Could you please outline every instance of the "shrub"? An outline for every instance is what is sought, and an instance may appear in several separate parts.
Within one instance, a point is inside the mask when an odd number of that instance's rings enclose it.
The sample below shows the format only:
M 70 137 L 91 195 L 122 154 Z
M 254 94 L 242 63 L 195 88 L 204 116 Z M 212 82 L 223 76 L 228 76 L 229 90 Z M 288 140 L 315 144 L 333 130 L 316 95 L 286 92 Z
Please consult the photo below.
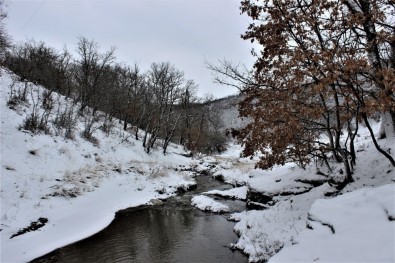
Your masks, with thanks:
M 39 124 L 39 119 L 37 115 L 33 113 L 32 114 L 26 117 L 21 127 L 22 129 L 32 131 L 30 132 L 36 133 L 39 129 L 38 130 Z

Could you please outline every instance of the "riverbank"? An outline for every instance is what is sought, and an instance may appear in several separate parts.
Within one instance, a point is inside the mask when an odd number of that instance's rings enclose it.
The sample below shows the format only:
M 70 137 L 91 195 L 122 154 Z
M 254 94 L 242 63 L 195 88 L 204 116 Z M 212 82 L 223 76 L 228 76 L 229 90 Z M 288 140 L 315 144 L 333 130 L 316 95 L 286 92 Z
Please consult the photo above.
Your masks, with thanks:
M 248 262 L 248 258 L 239 251 L 229 249 L 229 245 L 237 240 L 237 236 L 233 231 L 234 223 L 227 220 L 228 214 L 207 213 L 191 206 L 191 199 L 195 196 L 212 189 L 228 189 L 232 186 L 222 184 L 208 175 L 200 175 L 195 177 L 197 188 L 170 198 L 162 200 L 162 204 L 153 206 L 145 205 L 135 208 L 131 208 L 117 212 L 116 218 L 108 227 L 91 237 L 61 248 L 33 261 L 32 263 L 41 263 L 56 262 L 60 263 L 79 262 L 202 262 L 220 262 L 237 263 Z M 226 203 L 234 211 L 243 211 L 246 204 L 238 200 L 220 200 Z
M 118 124 L 108 136 L 98 128 L 94 134 L 99 143 L 95 145 L 80 136 L 80 131 L 76 130 L 73 141 L 50 133 L 46 135 L 42 134 L 34 135 L 19 128 L 32 108 L 32 102 L 22 104 L 12 109 L 8 108 L 9 87 L 12 83 L 12 75 L 3 70 L 0 79 L 1 147 L 1 262 L 25 262 L 47 253 L 57 248 L 87 237 L 103 229 L 113 220 L 115 211 L 144 204 L 151 204 L 150 200 L 172 196 L 194 184 L 192 173 L 188 168 L 194 162 L 184 156 L 183 148 L 172 144 L 166 157 L 159 151 L 154 151 L 149 155 L 145 153 L 140 141 L 134 140 L 132 134 L 126 131 Z M 40 87 L 32 86 L 32 92 L 39 94 L 45 90 Z M 77 123 L 77 127 L 82 128 L 82 123 Z M 58 100 L 66 100 L 61 95 Z
M 395 255 L 393 249 L 395 245 L 395 210 L 395 168 L 379 154 L 370 140 L 367 128 L 361 127 L 355 145 L 358 153 L 357 166 L 353 175 L 354 182 L 340 190 L 332 183 L 344 176 L 341 164 L 331 163 L 331 169 L 335 172 L 330 175 L 324 166 L 312 164 L 302 169 L 291 163 L 266 171 L 253 169 L 251 161 L 239 157 L 240 147 L 236 145 L 216 159 L 227 160 L 226 165 L 222 165 L 213 175 L 231 184 L 248 186 L 247 201 L 254 210 L 231 214 L 230 219 L 237 222 L 234 230 L 240 237 L 233 247 L 241 250 L 248 255 L 251 262 L 266 261 L 280 251 L 279 255 L 274 258 L 274 262 L 334 262 L 344 259 L 356 262 L 362 260 L 372 262 L 395 262 Z M 379 141 L 384 150 L 391 151 L 395 148 L 395 139 L 384 139 Z M 375 123 L 375 132 L 379 131 L 379 123 Z M 386 235 L 375 235 L 373 229 Z M 333 225 L 333 232 L 326 226 Z M 326 242 L 317 242 L 322 238 Z

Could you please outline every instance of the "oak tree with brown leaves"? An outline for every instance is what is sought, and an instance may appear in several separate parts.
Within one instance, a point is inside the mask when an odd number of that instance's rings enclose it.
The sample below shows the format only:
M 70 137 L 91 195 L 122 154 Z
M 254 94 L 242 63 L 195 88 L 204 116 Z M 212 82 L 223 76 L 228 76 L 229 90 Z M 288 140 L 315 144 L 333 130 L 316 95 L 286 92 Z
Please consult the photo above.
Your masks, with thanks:
M 372 139 L 377 149 L 395 166 L 394 158 L 380 146 L 373 133 L 368 119 L 375 113 L 387 114 L 393 134 L 395 119 L 395 82 L 394 57 L 395 51 L 394 0 L 243 0 L 241 4 L 241 11 L 253 20 L 242 38 L 259 43 L 260 51 L 252 51 L 256 57 L 253 73 L 255 82 L 243 85 L 242 92 L 245 98 L 240 105 L 240 116 L 249 118 L 251 122 L 245 128 L 238 132 L 238 137 L 244 145 L 244 156 L 251 156 L 260 151 L 262 156 L 257 166 L 263 168 L 270 168 L 277 164 L 281 165 L 291 160 L 303 166 L 316 157 L 326 160 L 331 157 L 344 163 L 348 181 L 353 181 L 351 176 L 356 160 L 354 142 L 359 122 L 363 121 L 370 131 Z M 341 134 L 345 129 L 348 134 Z M 386 134 L 392 135 L 389 129 Z

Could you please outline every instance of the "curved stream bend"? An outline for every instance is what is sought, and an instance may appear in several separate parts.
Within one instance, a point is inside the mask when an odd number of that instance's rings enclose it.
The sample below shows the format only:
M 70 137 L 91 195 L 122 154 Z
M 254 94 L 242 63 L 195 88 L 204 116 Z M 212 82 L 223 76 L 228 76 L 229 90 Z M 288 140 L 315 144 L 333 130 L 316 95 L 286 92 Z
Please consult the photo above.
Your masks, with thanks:
M 197 176 L 196 179 L 198 187 L 193 191 L 167 199 L 164 205 L 158 206 L 145 206 L 123 210 L 117 213 L 114 221 L 104 230 L 88 238 L 56 250 L 31 262 L 158 262 L 247 262 L 247 257 L 238 251 L 233 251 L 228 248 L 229 244 L 236 241 L 237 237 L 233 232 L 234 223 L 227 221 L 227 215 L 221 215 L 203 212 L 191 206 L 190 201 L 193 195 L 213 189 L 229 189 L 230 186 L 222 184 L 209 176 Z M 228 200 L 224 202 L 235 211 L 245 210 L 245 202 Z

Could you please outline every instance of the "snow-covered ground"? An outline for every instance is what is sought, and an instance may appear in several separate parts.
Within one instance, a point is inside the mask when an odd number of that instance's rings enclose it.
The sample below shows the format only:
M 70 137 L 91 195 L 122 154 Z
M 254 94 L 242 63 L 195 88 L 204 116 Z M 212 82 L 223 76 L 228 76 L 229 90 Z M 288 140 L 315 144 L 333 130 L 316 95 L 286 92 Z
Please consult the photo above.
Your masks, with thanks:
M 314 202 L 309 212 L 309 216 L 308 225 L 310 229 L 306 228 L 301 232 L 295 245 L 285 248 L 268 261 L 271 262 L 394 262 L 395 258 L 395 195 L 395 184 L 389 184 L 375 188 L 364 188 L 330 199 L 325 200 L 321 199 Z
M 320 174 L 325 171 L 325 167 L 319 167 L 321 172 L 313 163 L 304 170 L 292 164 L 274 168 L 270 171 L 254 170 L 252 162 L 243 158 L 238 158 L 241 149 L 236 146 L 231 148 L 223 155 L 219 156 L 216 160 L 225 159 L 232 161 L 215 172 L 215 176 L 222 176 L 225 181 L 230 183 L 247 185 L 250 191 L 257 192 L 272 200 L 273 205 L 264 210 L 253 210 L 232 214 L 230 219 L 236 221 L 235 231 L 240 237 L 233 247 L 240 249 L 249 255 L 249 261 L 265 261 L 269 259 L 281 250 L 280 254 L 273 258 L 274 262 L 340 262 L 359 262 L 363 261 L 378 262 L 395 262 L 395 223 L 392 212 L 395 208 L 395 168 L 377 152 L 368 136 L 368 131 L 362 127 L 356 140 L 357 158 L 357 166 L 353 175 L 355 182 L 349 184 L 339 192 L 327 182 L 328 178 Z M 392 151 L 395 147 L 395 139 L 387 139 L 378 141 L 385 150 Z M 334 177 L 345 176 L 339 171 L 343 168 L 341 164 L 333 164 Z M 334 234 L 325 224 L 333 225 Z M 374 129 L 378 132 L 379 124 L 375 123 Z M 338 198 L 331 197 L 337 192 Z M 306 228 L 310 226 L 313 230 Z
M 235 230 L 240 239 L 232 246 L 247 253 L 250 261 L 271 260 L 275 262 L 330 262 L 347 261 L 394 262 L 395 232 L 395 168 L 376 151 L 369 138 L 367 130 L 362 127 L 356 140 L 357 164 L 353 177 L 355 181 L 339 191 L 328 183 L 325 168 L 313 164 L 303 170 L 292 163 L 266 171 L 254 169 L 255 160 L 240 158 L 241 146 L 232 144 L 225 153 L 217 156 L 199 156 L 194 160 L 182 156 L 183 148 L 172 144 L 166 157 L 159 150 L 146 155 L 140 141 L 134 140 L 132 135 L 115 122 L 112 132 L 108 136 L 99 129 L 93 132 L 99 143 L 95 145 L 80 136 L 84 123 L 80 116 L 73 140 L 57 136 L 55 126 L 51 135 L 34 135 L 19 128 L 32 109 L 34 100 L 10 109 L 7 104 L 13 76 L 2 69 L 0 79 L 1 149 L 1 262 L 25 262 L 65 245 L 94 234 L 108 225 L 118 210 L 144 204 L 154 204 L 156 199 L 174 195 L 179 187 L 185 188 L 194 183 L 191 172 L 185 170 L 205 171 L 210 170 L 215 176 L 238 187 L 228 190 L 213 190 L 194 197 L 191 203 L 203 210 L 220 211 L 230 211 L 226 206 L 208 196 L 212 195 L 243 200 L 255 192 L 271 200 L 271 204 L 264 210 L 252 210 L 231 214 L 230 219 L 236 221 Z M 393 152 L 395 148 L 395 139 L 379 140 L 385 150 Z M 342 164 L 332 164 L 333 177 L 341 177 Z M 42 88 L 33 86 L 29 98 L 43 92 Z M 64 97 L 54 95 L 57 102 L 67 103 Z M 380 125 L 374 124 L 377 132 Z M 29 232 L 29 227 L 38 229 Z
M 12 75 L 1 69 L 0 85 L 1 141 L 1 262 L 26 262 L 57 248 L 89 236 L 106 227 L 113 219 L 116 211 L 130 207 L 146 204 L 150 204 L 150 199 L 165 198 L 175 194 L 178 187 L 186 187 L 194 182 L 189 173 L 180 171 L 180 165 L 189 166 L 192 160 L 180 155 L 184 149 L 173 144 L 165 157 L 160 150 L 154 151 L 149 155 L 145 153 L 140 141 L 135 141 L 129 132 L 123 132 L 121 125 L 115 127 L 108 137 L 98 128 L 94 134 L 100 144 L 96 146 L 79 135 L 84 124 L 79 119 L 73 140 L 67 140 L 60 136 L 39 134 L 35 135 L 19 129 L 25 118 L 32 111 L 33 98 L 44 90 L 34 85 L 28 95 L 29 102 L 18 106 L 12 111 L 7 105 L 10 90 L 9 86 L 13 83 Z M 37 230 L 9 238 L 21 231 L 27 230 L 29 226 L 44 219 L 45 225 Z M 59 97 L 59 101 L 66 103 L 64 97 Z

